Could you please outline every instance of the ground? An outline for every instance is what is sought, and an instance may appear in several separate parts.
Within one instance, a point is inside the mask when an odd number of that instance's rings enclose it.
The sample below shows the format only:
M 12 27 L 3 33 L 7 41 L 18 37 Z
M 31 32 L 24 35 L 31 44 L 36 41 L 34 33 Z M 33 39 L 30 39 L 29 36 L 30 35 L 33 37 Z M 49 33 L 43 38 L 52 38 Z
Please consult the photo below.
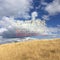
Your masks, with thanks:
M 22 42 L 18 42 L 14 43 L 4 44 L 0 45 L 0 60 L 60 60 L 60 39 L 55 39 L 51 40 L 33 40 Z

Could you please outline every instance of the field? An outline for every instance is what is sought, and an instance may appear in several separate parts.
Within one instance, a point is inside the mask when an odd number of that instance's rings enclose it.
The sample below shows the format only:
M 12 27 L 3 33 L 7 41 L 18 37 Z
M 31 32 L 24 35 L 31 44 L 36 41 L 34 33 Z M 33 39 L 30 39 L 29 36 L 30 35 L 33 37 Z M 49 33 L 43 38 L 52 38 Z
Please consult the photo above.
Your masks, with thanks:
M 18 42 L 14 43 L 4 44 L 0 45 L 0 60 L 60 60 L 60 39 L 55 39 L 51 40 L 34 40 L 22 42 Z

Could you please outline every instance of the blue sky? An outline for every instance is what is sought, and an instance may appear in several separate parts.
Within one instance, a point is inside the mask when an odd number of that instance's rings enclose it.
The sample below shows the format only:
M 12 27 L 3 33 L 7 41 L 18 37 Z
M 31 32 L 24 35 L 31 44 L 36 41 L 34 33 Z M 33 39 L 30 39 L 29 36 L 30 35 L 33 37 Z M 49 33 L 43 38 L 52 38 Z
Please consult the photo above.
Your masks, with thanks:
M 32 12 L 36 11 L 38 13 L 38 17 L 36 18 L 39 18 L 43 20 L 42 16 L 47 15 L 48 17 L 49 13 L 48 12 L 44 10 L 44 7 L 45 9 L 46 5 L 42 4 L 41 0 L 33 0 L 32 4 L 33 8 L 30 9 L 29 14 L 30 16 Z M 48 26 L 50 26 L 57 27 L 55 26 L 60 25 L 60 12 L 58 13 L 57 14 L 52 16 L 50 15 L 48 20 L 46 22 Z M 53 0 L 43 0 L 45 1 L 43 2 L 48 4 L 53 2 Z M 26 18 L 19 18 L 21 17 L 17 18 L 16 19 L 26 20 L 24 19 Z M 32 19 L 30 18 L 29 18 L 27 19 Z M 43 8 L 43 9 L 42 9 L 42 8 Z
M 42 19 L 42 16 L 45 15 L 49 15 L 49 13 L 43 9 L 41 8 L 45 8 L 46 5 L 41 4 L 41 0 L 33 0 L 33 4 L 34 8 L 33 7 L 32 11 L 37 11 L 39 16 L 37 17 L 41 19 Z M 55 26 L 60 25 L 60 11 L 59 13 L 55 14 L 57 15 L 49 16 L 49 20 L 46 21 L 47 25 L 50 26 L 57 27 Z M 53 0 L 45 0 L 44 2 L 48 4 L 53 2 Z M 39 6 L 40 6 L 40 7 L 39 8 Z
M 52 37 L 50 36 L 55 37 L 60 37 L 60 0 L 9 0 L 11 1 L 7 0 L 0 0 L 0 35 L 3 36 L 5 31 L 7 31 L 7 34 L 9 34 L 10 32 L 9 28 L 10 29 L 14 30 L 14 33 L 11 35 L 14 35 L 15 31 L 13 28 L 19 29 L 17 27 L 19 26 L 20 28 L 20 25 L 16 26 L 17 24 L 19 24 L 20 21 L 23 21 L 24 23 L 24 20 L 28 21 L 26 20 L 31 20 L 32 18 L 32 14 L 35 15 L 33 14 L 37 15 L 39 15 L 35 18 L 41 20 L 42 23 L 43 21 L 45 25 L 42 24 L 43 27 L 40 26 L 40 30 L 41 34 L 44 35 L 44 34 L 42 33 L 46 33 L 48 35 L 46 36 L 45 37 L 49 37 L 47 36 Z M 45 31 L 41 32 L 43 29 Z M 42 37 L 43 39 L 44 36 L 43 37 L 41 36 L 39 37 Z M 14 25 L 15 23 L 16 25 Z M 37 29 L 39 29 L 38 27 Z M 32 30 L 32 27 L 31 28 Z

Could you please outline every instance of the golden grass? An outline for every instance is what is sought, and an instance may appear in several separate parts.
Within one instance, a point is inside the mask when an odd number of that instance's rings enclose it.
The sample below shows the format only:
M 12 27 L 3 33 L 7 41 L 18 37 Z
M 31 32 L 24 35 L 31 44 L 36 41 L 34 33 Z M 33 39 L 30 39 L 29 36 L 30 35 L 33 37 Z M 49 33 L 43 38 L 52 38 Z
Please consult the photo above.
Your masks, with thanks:
M 54 40 L 40 40 L 42 41 L 36 40 L 28 41 L 15 43 L 7 44 L 0 45 L 0 60 L 60 60 L 60 39 L 56 39 Z

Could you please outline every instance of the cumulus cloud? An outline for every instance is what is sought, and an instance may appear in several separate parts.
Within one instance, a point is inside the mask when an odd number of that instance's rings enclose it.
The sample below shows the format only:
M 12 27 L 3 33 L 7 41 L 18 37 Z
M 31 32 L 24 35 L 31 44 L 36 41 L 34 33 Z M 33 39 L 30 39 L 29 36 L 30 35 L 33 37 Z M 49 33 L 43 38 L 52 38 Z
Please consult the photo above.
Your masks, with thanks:
M 20 17 L 29 18 L 28 11 L 29 13 L 29 11 L 32 6 L 31 7 L 32 3 L 32 0 L 0 0 L 0 17 L 7 16 Z
M 47 35 L 51 35 L 52 37 L 52 35 L 57 36 L 58 32 L 60 32 L 60 28 L 58 27 L 59 28 L 55 27 L 56 28 L 51 27 L 47 27 L 46 21 L 44 20 L 36 19 L 37 15 L 38 15 L 37 12 L 33 12 L 32 15 L 32 20 L 26 20 L 24 21 L 16 20 L 13 18 L 3 17 L 1 21 L 0 19 L 0 27 L 1 25 L 0 32 L 0 36 L 8 38 L 9 36 L 11 38 L 16 37 L 14 38 L 21 37 L 30 36 L 34 36 L 37 35 L 35 36 L 39 35 L 43 35 L 43 36 Z M 34 19 L 35 19 L 35 20 L 34 21 Z
M 60 0 L 53 0 L 53 2 L 52 2 L 46 6 L 45 10 L 51 15 L 55 15 L 59 13 L 60 13 Z
M 4 37 L 20 37 L 28 36 L 41 35 L 47 34 L 46 30 L 47 32 L 47 29 L 46 24 L 44 20 L 42 21 L 39 19 L 35 19 L 37 16 L 37 12 L 33 12 L 32 15 L 32 20 L 25 21 L 15 20 L 14 19 L 14 18 L 3 17 L 1 21 L 0 22 L 0 27 L 1 25 L 0 31 L 1 31 L 0 35 Z M 43 27 L 43 28 L 42 29 L 42 27 Z M 20 36 L 18 36 L 18 35 L 19 35 Z
M 34 21 L 32 20 L 28 21 L 30 20 L 26 21 L 14 20 L 13 18 L 3 17 L 1 21 L 0 22 L 0 26 L 3 28 L 0 28 L 0 31 L 3 31 L 1 33 L 3 34 L 0 34 L 0 35 L 10 37 L 8 36 L 13 37 L 13 36 L 17 37 L 15 36 L 19 31 L 21 35 L 22 33 L 23 34 L 23 33 L 27 35 L 28 33 L 30 34 L 31 32 L 31 36 L 35 34 L 47 34 L 46 29 L 48 28 L 44 25 L 46 25 L 45 22 L 46 21 L 42 21 L 39 19 L 38 19 Z M 42 29 L 42 27 L 43 27 L 43 28 Z M 23 36 L 25 35 L 22 35 Z M 29 36 L 30 35 L 28 35 L 28 36 Z

